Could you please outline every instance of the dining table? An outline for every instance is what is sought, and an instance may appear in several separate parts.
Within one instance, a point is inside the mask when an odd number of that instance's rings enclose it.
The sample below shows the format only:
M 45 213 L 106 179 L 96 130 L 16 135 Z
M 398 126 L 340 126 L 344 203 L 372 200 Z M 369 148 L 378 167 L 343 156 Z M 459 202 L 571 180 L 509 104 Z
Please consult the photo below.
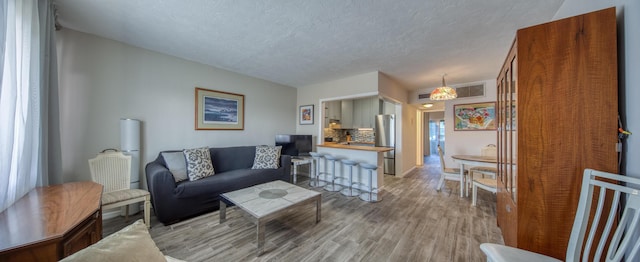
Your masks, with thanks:
M 497 168 L 497 158 L 494 156 L 469 155 L 468 155 L 451 155 L 452 159 L 459 164 L 461 178 L 465 178 L 464 174 L 466 169 L 470 167 L 493 167 Z M 465 193 L 468 198 L 469 195 L 468 184 L 471 182 L 461 182 L 469 180 L 462 179 L 460 184 L 461 196 L 466 184 L 466 188 Z

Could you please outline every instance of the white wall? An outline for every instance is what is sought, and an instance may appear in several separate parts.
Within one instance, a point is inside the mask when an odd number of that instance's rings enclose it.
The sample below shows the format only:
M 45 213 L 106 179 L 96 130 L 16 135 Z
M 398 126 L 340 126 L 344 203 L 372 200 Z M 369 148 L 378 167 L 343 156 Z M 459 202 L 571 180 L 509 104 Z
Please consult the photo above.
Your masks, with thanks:
M 378 74 L 378 89 L 381 96 L 396 102 L 396 122 L 397 128 L 396 158 L 396 176 L 402 177 L 415 168 L 417 164 L 421 164 L 421 161 L 417 161 L 418 148 L 419 140 L 417 136 L 417 122 L 422 122 L 417 119 L 418 111 L 416 107 L 408 104 L 409 96 L 409 92 L 399 84 L 383 73 Z
M 619 84 L 622 88 L 619 100 L 622 108 L 621 113 L 626 120 L 626 129 L 636 133 L 632 135 L 627 140 L 625 156 L 626 167 L 619 171 L 629 176 L 640 177 L 640 157 L 640 118 L 634 116 L 640 111 L 640 105 L 637 101 L 640 96 L 640 74 L 637 73 L 640 66 L 640 1 L 636 0 L 587 1 L 575 0 L 565 0 L 553 19 L 555 20 L 615 6 L 617 7 L 618 26 Z
M 480 154 L 481 148 L 489 144 L 497 144 L 496 130 L 486 131 L 454 131 L 454 127 L 453 108 L 454 104 L 463 104 L 483 102 L 495 102 L 497 98 L 496 79 L 483 80 L 485 83 L 485 97 L 475 98 L 464 98 L 445 101 L 445 110 L 444 114 L 445 126 L 445 165 L 448 167 L 453 167 L 457 166 L 449 156 L 459 154 Z
M 295 133 L 296 113 L 296 89 L 147 50 L 91 35 L 67 29 L 57 32 L 61 112 L 61 129 L 63 172 L 65 181 L 90 180 L 87 160 L 105 148 L 119 148 L 119 118 L 134 118 L 142 121 L 142 136 L 141 169 L 156 157 L 159 151 L 206 146 L 225 146 L 273 144 L 275 133 Z M 194 131 L 194 90 L 195 86 L 245 95 L 245 126 L 243 131 Z
M 392 99 L 403 104 L 408 104 L 408 96 L 409 92 L 399 84 L 383 73 L 379 73 L 378 78 L 378 90 L 381 96 Z
M 422 164 L 422 162 L 417 160 L 419 144 L 423 142 L 417 137 L 418 127 L 418 122 L 423 122 L 417 119 L 420 114 L 416 107 L 408 104 L 404 104 L 400 107 L 402 112 L 401 119 L 401 129 L 399 137 L 401 137 L 400 149 L 396 149 L 396 165 L 401 165 L 396 168 L 397 172 L 396 175 L 402 177 L 406 175 L 415 168 L 417 164 Z

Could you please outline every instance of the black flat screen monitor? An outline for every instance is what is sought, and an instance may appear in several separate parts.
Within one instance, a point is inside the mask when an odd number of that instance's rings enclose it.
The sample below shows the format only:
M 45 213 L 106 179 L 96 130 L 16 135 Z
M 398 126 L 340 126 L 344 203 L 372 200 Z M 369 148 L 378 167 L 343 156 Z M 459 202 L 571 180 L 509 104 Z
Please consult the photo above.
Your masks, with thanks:
M 275 140 L 275 146 L 282 146 L 281 153 L 282 155 L 299 156 L 309 156 L 309 154 L 312 150 L 312 135 L 276 135 Z

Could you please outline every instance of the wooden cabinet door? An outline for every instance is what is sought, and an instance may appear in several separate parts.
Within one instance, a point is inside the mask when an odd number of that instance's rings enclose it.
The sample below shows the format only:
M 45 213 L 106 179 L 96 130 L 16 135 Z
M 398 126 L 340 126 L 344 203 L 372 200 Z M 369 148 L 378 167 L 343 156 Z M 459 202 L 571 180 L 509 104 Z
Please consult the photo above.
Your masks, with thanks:
M 87 220 L 75 230 L 71 232 L 69 236 L 65 238 L 64 242 L 62 243 L 63 251 L 63 257 L 66 257 L 97 242 L 101 239 L 101 233 L 98 229 L 99 224 L 97 220 L 101 218 L 97 211 L 92 217 Z
M 589 168 L 617 174 L 617 117 L 618 105 L 616 23 L 615 7 L 518 30 L 518 70 L 519 88 L 518 115 L 520 122 L 518 126 L 518 170 L 519 178 L 518 199 L 519 220 L 518 244 L 526 249 L 558 258 L 564 257 L 573 224 L 584 169 Z M 544 225 L 539 227 L 526 227 L 532 224 Z
M 497 135 L 498 171 L 497 178 L 498 182 L 497 203 L 496 207 L 498 223 L 503 233 L 503 237 L 506 244 L 510 246 L 517 246 L 517 234 L 518 230 L 517 215 L 517 197 L 516 182 L 517 166 L 515 162 L 517 151 L 517 136 L 515 123 L 516 115 L 515 102 L 517 94 L 516 89 L 516 79 L 517 61 L 516 57 L 517 43 L 517 39 L 513 44 L 511 49 L 497 79 L 497 108 L 496 116 L 498 123 Z

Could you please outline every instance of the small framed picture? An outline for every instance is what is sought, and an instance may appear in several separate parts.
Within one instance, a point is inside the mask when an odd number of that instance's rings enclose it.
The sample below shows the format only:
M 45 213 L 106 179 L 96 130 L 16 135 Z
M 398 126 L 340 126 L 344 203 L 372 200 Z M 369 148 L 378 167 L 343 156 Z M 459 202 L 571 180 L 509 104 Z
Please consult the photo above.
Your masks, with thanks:
M 314 113 L 314 105 L 302 105 L 304 106 L 300 106 L 299 115 L 299 121 L 300 125 L 313 125 Z

